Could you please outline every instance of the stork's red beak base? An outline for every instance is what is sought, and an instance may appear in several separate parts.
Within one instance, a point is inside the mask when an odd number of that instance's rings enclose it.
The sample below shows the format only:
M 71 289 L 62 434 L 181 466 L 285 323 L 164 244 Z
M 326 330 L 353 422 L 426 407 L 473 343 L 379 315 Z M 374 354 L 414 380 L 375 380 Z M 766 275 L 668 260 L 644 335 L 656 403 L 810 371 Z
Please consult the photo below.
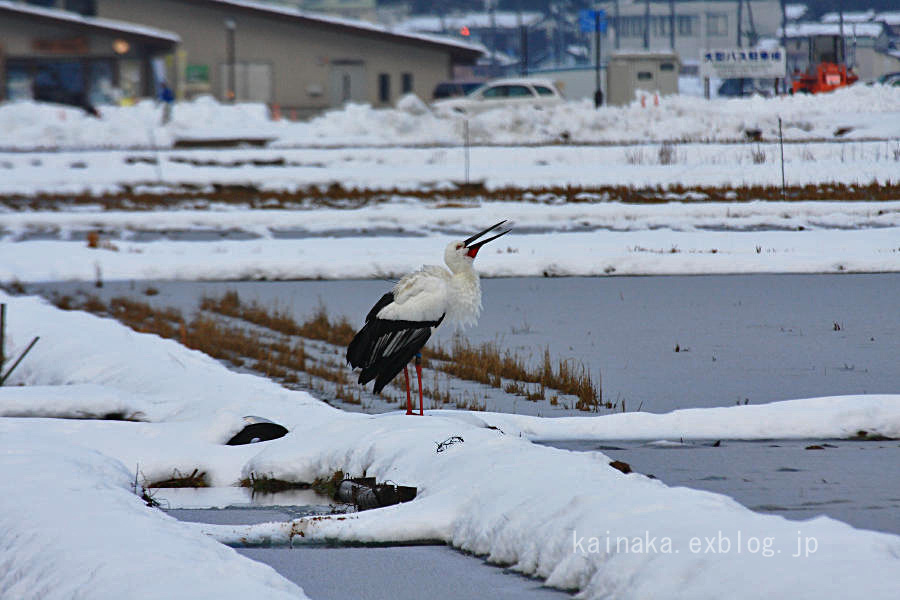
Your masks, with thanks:
M 479 250 L 483 245 L 500 237 L 510 232 L 512 229 L 508 229 L 491 237 L 476 243 L 473 243 L 476 239 L 497 228 L 506 222 L 506 220 L 504 220 L 468 238 L 464 241 L 464 245 L 468 250 L 467 255 L 472 258 L 475 258 Z

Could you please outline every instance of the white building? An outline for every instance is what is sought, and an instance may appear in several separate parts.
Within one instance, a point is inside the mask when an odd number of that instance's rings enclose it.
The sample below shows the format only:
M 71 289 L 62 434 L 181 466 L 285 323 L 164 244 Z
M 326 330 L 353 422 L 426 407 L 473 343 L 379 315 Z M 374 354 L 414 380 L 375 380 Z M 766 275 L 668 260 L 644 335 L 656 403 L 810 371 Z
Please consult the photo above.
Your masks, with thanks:
M 627 51 L 641 50 L 660 51 L 671 50 L 674 37 L 674 48 L 687 72 L 697 67 L 702 50 L 737 47 L 739 43 L 739 21 L 740 25 L 740 45 L 750 46 L 760 37 L 771 37 L 781 25 L 782 15 L 780 0 L 754 0 L 746 2 L 728 1 L 707 2 L 699 1 L 674 1 L 674 19 L 668 2 L 649 2 L 649 19 L 646 2 L 642 0 L 619 0 L 619 2 L 600 2 L 597 7 L 606 11 L 607 31 L 601 35 L 601 53 L 606 56 L 616 49 Z

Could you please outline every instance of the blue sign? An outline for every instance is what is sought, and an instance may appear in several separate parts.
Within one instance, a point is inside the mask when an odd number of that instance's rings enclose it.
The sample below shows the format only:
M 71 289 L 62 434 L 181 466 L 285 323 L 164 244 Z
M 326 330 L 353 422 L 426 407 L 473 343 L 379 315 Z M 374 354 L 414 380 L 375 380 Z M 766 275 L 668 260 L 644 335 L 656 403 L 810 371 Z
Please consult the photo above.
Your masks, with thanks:
M 582 33 L 588 33 L 596 31 L 601 33 L 605 33 L 607 29 L 607 23 L 605 10 L 579 10 L 579 28 Z

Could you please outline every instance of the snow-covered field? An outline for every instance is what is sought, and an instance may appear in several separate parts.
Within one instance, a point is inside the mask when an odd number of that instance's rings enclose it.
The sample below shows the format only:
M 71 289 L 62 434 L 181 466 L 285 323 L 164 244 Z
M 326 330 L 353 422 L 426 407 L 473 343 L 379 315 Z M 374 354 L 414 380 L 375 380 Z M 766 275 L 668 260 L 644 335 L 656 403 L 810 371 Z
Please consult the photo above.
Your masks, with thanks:
M 842 203 L 838 202 L 719 204 L 672 204 L 661 206 L 637 206 L 617 204 L 551 205 L 520 203 L 487 203 L 466 208 L 436 209 L 408 200 L 353 210 L 315 209 L 297 211 L 253 210 L 133 212 L 23 212 L 0 214 L 1 250 L 0 281 L 94 280 L 98 275 L 106 279 L 272 279 L 397 277 L 425 263 L 440 263 L 443 246 L 503 219 L 510 219 L 515 233 L 478 258 L 477 269 L 486 276 L 634 275 L 638 274 L 900 272 L 900 203 Z M 88 248 L 85 235 L 92 230 L 101 231 L 107 248 Z M 189 241 L 193 236 L 208 241 Z
M 458 147 L 426 148 L 383 148 L 348 147 L 339 149 L 233 150 L 100 151 L 66 152 L 0 153 L 0 194 L 28 197 L 38 194 L 84 194 L 98 196 L 121 193 L 125 186 L 164 198 L 170 190 L 197 185 L 212 196 L 211 182 L 254 187 L 265 192 L 301 192 L 311 187 L 325 188 L 335 183 L 351 190 L 386 190 L 451 189 L 466 178 L 465 149 Z M 665 147 L 658 144 L 627 146 L 477 146 L 469 151 L 469 180 L 483 183 L 488 190 L 503 188 L 531 190 L 560 186 L 696 187 L 782 186 L 778 143 L 755 144 L 688 144 Z M 832 143 L 807 142 L 785 145 L 785 179 L 788 187 L 836 183 L 853 185 L 896 184 L 900 178 L 900 140 Z M 702 194 L 693 194 L 686 199 L 703 199 Z M 585 200 L 604 198 L 585 196 Z
M 845 437 L 860 429 L 900 437 L 900 396 L 869 396 L 823 399 L 656 415 L 633 414 L 568 420 L 526 419 L 488 413 L 434 412 L 421 419 L 392 414 L 372 416 L 339 412 L 300 392 L 290 392 L 264 379 L 233 373 L 208 357 L 156 336 L 136 333 L 115 322 L 80 313 L 59 311 L 38 298 L 0 296 L 9 305 L 11 350 L 20 350 L 35 331 L 42 339 L 12 379 L 27 386 L 0 389 L 3 486 L 0 535 L 4 567 L 0 595 L 5 598 L 72 598 L 93 590 L 95 597 L 158 597 L 164 579 L 166 597 L 244 597 L 255 592 L 271 597 L 302 597 L 301 592 L 270 570 L 209 539 L 238 543 L 307 543 L 318 540 L 381 541 L 440 540 L 545 579 L 550 586 L 582 590 L 586 597 L 744 597 L 843 598 L 864 592 L 867 598 L 893 598 L 899 584 L 900 537 L 860 530 L 824 517 L 798 523 L 752 512 L 727 497 L 684 488 L 671 488 L 640 475 L 624 475 L 607 466 L 601 455 L 569 452 L 532 444 L 528 438 L 591 437 L 707 437 L 770 438 L 784 436 Z M 207 471 L 213 486 L 229 486 L 252 472 L 305 482 L 340 469 L 417 486 L 420 495 L 411 503 L 349 516 L 305 518 L 286 524 L 226 527 L 181 523 L 145 505 L 129 491 L 136 469 L 148 480 L 195 468 Z M 223 443 L 241 428 L 244 414 L 258 414 L 286 425 L 292 432 L 282 439 L 258 445 L 230 447 Z M 144 422 L 59 420 L 47 416 L 94 415 L 120 411 L 141 417 Z M 433 444 L 454 434 L 466 440 L 438 454 Z
M 60 311 L 40 299 L 0 294 L 9 307 L 6 356 L 15 356 L 37 334 L 41 340 L 0 393 L 0 486 L 0 598 L 145 597 L 304 597 L 300 588 L 219 543 L 398 542 L 438 540 L 591 598 L 848 598 L 894 598 L 900 582 L 900 537 L 853 528 L 826 517 L 800 522 L 752 512 L 730 498 L 618 472 L 598 453 L 577 453 L 536 445 L 534 439 L 844 438 L 860 432 L 900 439 L 900 396 L 887 394 L 805 399 L 762 405 L 561 419 L 435 410 L 423 418 L 345 413 L 265 379 L 232 372 L 202 353 L 85 313 Z M 98 199 L 134 186 L 164 198 L 175 186 L 233 184 L 280 192 L 340 183 L 347 188 L 448 189 L 463 177 L 462 120 L 433 113 L 412 98 L 385 112 L 355 105 L 304 123 L 272 122 L 261 105 L 220 106 L 206 99 L 177 106 L 172 124 L 160 126 L 159 106 L 105 109 L 99 121 L 72 109 L 30 104 L 0 104 L 0 194 L 30 200 L 45 194 L 93 194 L 98 204 L 0 212 L 0 281 L 392 277 L 440 258 L 444 244 L 507 218 L 515 232 L 479 255 L 477 268 L 487 276 L 900 271 L 900 200 L 698 203 L 690 194 L 659 205 L 632 205 L 586 197 L 583 204 L 525 195 L 524 202 L 492 202 L 474 197 L 440 206 L 398 193 L 361 208 L 321 208 L 299 202 L 296 210 L 266 210 L 201 201 L 146 211 L 105 211 Z M 781 116 L 786 138 L 786 176 L 790 185 L 839 183 L 897 185 L 900 89 L 858 86 L 826 96 L 706 102 L 693 98 L 663 98 L 659 106 L 598 110 L 574 103 L 549 112 L 492 112 L 471 121 L 471 176 L 489 188 L 561 185 L 700 186 L 781 185 L 774 138 Z M 417 500 L 378 511 L 237 528 L 181 523 L 146 505 L 130 490 L 136 474 L 148 481 L 203 470 L 213 486 L 232 486 L 251 473 L 307 482 L 340 470 L 419 487 Z M 260 415 L 289 427 L 287 437 L 257 445 L 225 446 L 247 415 Z M 168 149 L 178 138 L 271 138 L 267 150 L 187 151 Z M 757 145 L 714 143 L 676 146 L 673 163 L 661 164 L 659 140 L 724 141 L 741 140 L 748 129 L 759 129 L 768 141 Z M 456 435 L 466 440 L 436 454 L 435 442 Z M 112 413 L 129 415 L 139 422 L 87 420 Z M 283 158 L 282 166 L 221 164 Z M 647 143 L 632 147 L 580 147 L 581 143 Z M 100 248 L 85 244 L 90 231 L 100 231 Z M 826 143 L 840 126 L 848 143 Z
M 891 87 L 856 85 L 830 94 L 706 101 L 692 96 L 663 97 L 656 107 L 651 101 L 645 108 L 638 100 L 626 107 L 605 107 L 598 112 L 589 101 L 572 102 L 547 110 L 495 110 L 470 119 L 468 131 L 472 144 L 621 143 L 670 140 L 689 141 L 728 141 L 745 139 L 746 130 L 758 130 L 766 140 L 777 139 L 779 117 L 786 140 L 892 138 L 900 137 L 900 91 Z M 305 122 L 271 121 L 267 106 L 251 104 L 224 107 L 208 97 L 175 106 L 171 123 L 162 126 L 162 107 L 147 101 L 135 107 L 100 107 L 101 119 L 90 117 L 79 109 L 26 103 L 0 105 L 0 149 L 31 149 L 168 147 L 180 139 L 204 139 L 241 138 L 270 140 L 271 145 L 285 147 L 372 145 L 457 145 L 463 140 L 463 116 L 436 112 L 412 95 L 399 100 L 394 110 L 376 110 L 367 105 L 352 105 Z

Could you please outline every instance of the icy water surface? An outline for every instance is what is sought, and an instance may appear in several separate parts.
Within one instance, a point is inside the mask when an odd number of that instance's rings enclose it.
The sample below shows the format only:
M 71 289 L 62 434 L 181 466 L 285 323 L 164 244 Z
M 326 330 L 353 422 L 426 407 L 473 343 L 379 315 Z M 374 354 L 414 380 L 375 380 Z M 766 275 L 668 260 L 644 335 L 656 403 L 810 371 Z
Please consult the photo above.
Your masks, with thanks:
M 767 275 L 494 279 L 482 281 L 484 310 L 478 325 L 463 332 L 471 342 L 495 341 L 537 361 L 548 346 L 554 358 L 575 358 L 591 368 L 595 381 L 602 381 L 603 398 L 631 410 L 665 412 L 680 408 L 722 406 L 832 395 L 900 392 L 900 309 L 900 274 L 867 274 L 863 275 Z M 234 282 L 108 282 L 99 290 L 85 283 L 35 284 L 28 289 L 70 293 L 78 288 L 107 297 L 129 294 L 160 305 L 174 305 L 191 314 L 201 297 L 237 289 L 242 299 L 289 310 L 299 321 L 308 318 L 321 303 L 333 315 L 345 315 L 358 326 L 373 303 L 392 286 L 392 281 L 352 281 Z M 448 342 L 452 331 L 448 329 L 435 334 L 435 341 Z M 140 293 L 149 286 L 160 292 L 152 297 Z
M 446 546 L 425 545 L 386 547 L 336 547 L 317 545 L 307 546 L 260 548 L 236 548 L 238 552 L 252 559 L 268 564 L 281 574 L 301 586 L 309 597 L 319 600 L 344 600 L 350 598 L 362 600 L 395 600 L 399 598 L 426 598 L 436 600 L 480 600 L 486 598 L 517 600 L 546 600 L 571 598 L 569 594 L 542 586 L 541 582 L 489 564 L 476 557 L 464 554 Z M 237 506 L 210 509 L 180 508 L 168 510 L 169 514 L 183 521 L 235 525 L 291 520 L 306 515 L 327 513 L 330 507 L 309 505 L 301 506 L 277 505 L 280 494 L 269 494 L 265 500 L 273 505 L 248 503 Z M 200 505 L 203 499 L 162 489 L 159 495 L 173 497 L 176 504 Z M 214 487 L 206 498 L 216 504 L 231 493 L 219 494 Z
M 823 514 L 861 528 L 900 534 L 900 479 L 897 466 L 900 462 L 900 441 L 860 442 L 843 440 L 821 441 L 792 441 L 746 441 L 697 442 L 630 442 L 562 441 L 545 443 L 555 447 L 584 452 L 600 452 L 613 459 L 627 462 L 635 472 L 655 476 L 668 485 L 688 487 L 726 494 L 754 511 L 777 514 L 793 520 L 804 520 Z M 821 449 L 805 449 L 810 446 L 821 446 Z

